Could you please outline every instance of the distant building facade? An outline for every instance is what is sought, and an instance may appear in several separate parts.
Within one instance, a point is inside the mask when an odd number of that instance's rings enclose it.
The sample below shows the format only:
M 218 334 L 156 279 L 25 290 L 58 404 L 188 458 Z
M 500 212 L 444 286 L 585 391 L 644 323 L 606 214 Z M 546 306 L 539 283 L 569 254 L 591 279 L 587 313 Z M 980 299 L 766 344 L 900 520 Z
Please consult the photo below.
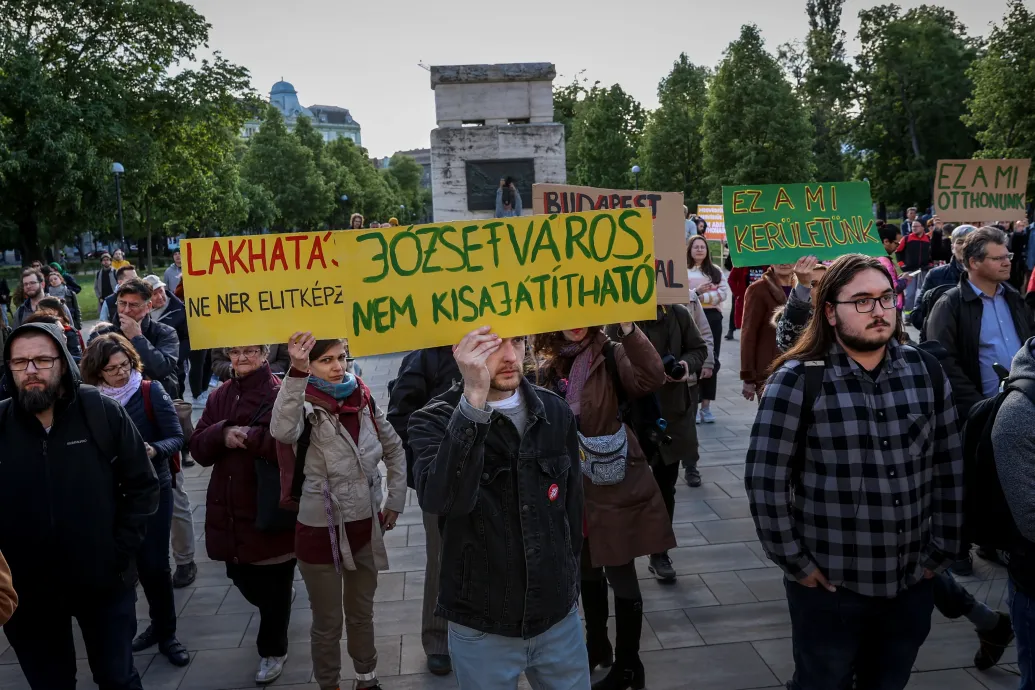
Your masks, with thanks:
M 281 114 L 289 131 L 293 130 L 298 117 L 309 117 L 314 128 L 328 142 L 343 138 L 351 139 L 357 146 L 362 146 L 361 125 L 353 119 L 348 109 L 330 105 L 313 105 L 307 108 L 301 105 L 293 85 L 285 81 L 279 81 L 271 88 L 269 101 Z M 246 140 L 257 133 L 261 125 L 261 119 L 249 119 L 244 125 L 241 134 Z
M 428 149 L 418 149 L 403 151 L 398 151 L 393 155 L 402 155 L 414 158 L 423 170 L 420 183 L 423 189 L 431 189 L 432 184 L 431 163 L 431 151 L 429 147 Z M 385 157 L 371 159 L 376 169 L 387 169 L 390 163 L 391 157 Z

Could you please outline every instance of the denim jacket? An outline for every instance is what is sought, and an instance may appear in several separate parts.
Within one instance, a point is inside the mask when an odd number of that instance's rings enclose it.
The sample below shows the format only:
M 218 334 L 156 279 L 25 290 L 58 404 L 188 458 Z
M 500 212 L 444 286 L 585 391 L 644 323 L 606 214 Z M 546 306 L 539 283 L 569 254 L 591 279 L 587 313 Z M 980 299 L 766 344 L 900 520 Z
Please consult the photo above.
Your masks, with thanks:
M 462 384 L 456 385 L 412 416 L 407 430 L 415 459 L 414 476 L 420 505 L 424 511 L 437 514 L 442 535 L 442 565 L 436 614 L 456 623 L 487 633 L 528 639 L 542 633 L 566 617 L 579 596 L 579 556 L 582 546 L 583 489 L 574 416 L 562 398 L 523 379 L 520 387 L 530 415 L 523 436 L 503 414 L 493 411 L 486 424 L 470 420 L 460 408 Z

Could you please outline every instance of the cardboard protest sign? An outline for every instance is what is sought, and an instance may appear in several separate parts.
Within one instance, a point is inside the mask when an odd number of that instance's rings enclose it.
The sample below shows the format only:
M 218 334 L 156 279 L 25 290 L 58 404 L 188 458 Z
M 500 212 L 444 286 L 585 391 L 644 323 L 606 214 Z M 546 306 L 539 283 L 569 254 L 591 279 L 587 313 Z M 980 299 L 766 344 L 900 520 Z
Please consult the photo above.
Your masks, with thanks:
M 183 284 L 191 346 L 196 349 L 277 343 L 285 342 L 295 330 L 311 330 L 317 338 L 343 337 L 346 308 L 346 288 L 343 283 L 344 273 L 336 262 L 335 242 L 343 233 L 321 232 L 192 239 L 183 240 Z
M 997 160 L 940 160 L 937 164 L 934 187 L 934 199 L 935 213 L 943 220 L 957 222 L 973 222 L 985 218 L 993 218 L 997 220 L 1011 220 L 1024 217 L 1026 209 L 1026 191 L 1031 159 Z
M 533 208 L 535 214 L 574 213 L 586 211 L 625 208 L 650 208 L 654 222 L 654 231 L 657 291 L 658 304 L 686 304 L 690 300 L 686 284 L 687 268 L 686 264 L 685 219 L 683 213 L 683 196 L 679 193 L 663 193 L 638 190 L 616 190 L 560 184 L 534 184 L 533 189 Z
M 755 266 L 767 264 L 792 263 L 802 256 L 812 255 L 821 260 L 834 259 L 847 253 L 859 253 L 871 256 L 881 256 L 886 253 L 879 238 L 873 215 L 868 182 L 838 182 L 777 185 L 723 187 L 722 192 L 729 251 L 734 266 Z
M 341 233 L 337 246 L 339 263 L 348 270 L 345 332 L 353 355 L 367 355 L 453 344 L 479 325 L 489 324 L 502 338 L 625 321 L 656 318 L 655 272 L 651 215 L 646 208 L 571 214 L 498 219 Z
M 369 355 L 453 344 L 479 325 L 487 324 L 504 337 L 656 317 L 654 242 L 650 212 L 645 209 L 622 210 L 351 231 L 184 240 L 184 287 L 192 347 L 197 349 L 283 342 L 295 331 L 312 331 L 317 338 L 348 338 L 351 355 Z

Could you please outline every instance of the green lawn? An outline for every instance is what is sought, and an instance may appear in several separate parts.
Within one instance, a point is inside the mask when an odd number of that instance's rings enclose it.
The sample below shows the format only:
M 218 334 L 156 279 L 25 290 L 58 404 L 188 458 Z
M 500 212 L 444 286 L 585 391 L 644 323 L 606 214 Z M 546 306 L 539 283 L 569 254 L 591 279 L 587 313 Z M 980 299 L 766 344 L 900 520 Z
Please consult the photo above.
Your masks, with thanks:
M 77 295 L 78 302 L 82 313 L 82 317 L 83 321 L 89 321 L 98 319 L 99 309 L 99 304 L 93 289 L 92 279 L 87 282 L 84 282 L 86 278 L 90 278 L 90 276 L 76 276 L 77 281 L 83 286 L 83 290 Z

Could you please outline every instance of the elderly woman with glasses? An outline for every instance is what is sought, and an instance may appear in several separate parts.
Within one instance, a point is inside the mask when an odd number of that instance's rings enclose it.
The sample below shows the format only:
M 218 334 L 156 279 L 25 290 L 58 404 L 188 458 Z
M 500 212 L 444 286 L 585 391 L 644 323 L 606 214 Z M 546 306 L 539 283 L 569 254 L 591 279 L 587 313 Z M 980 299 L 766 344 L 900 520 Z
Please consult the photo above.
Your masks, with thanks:
M 288 651 L 288 630 L 295 568 L 294 541 L 294 518 L 267 525 L 264 517 L 268 492 L 260 492 L 260 478 L 277 471 L 277 448 L 269 428 L 273 407 L 281 384 L 268 364 L 269 348 L 266 344 L 228 348 L 226 352 L 232 367 L 232 376 L 211 392 L 189 444 L 190 453 L 199 465 L 212 468 L 207 495 L 205 529 L 207 550 L 210 559 L 225 562 L 227 575 L 250 603 L 259 609 L 260 619 L 257 644 L 260 661 L 255 681 L 260 684 L 270 683 L 281 675 Z M 272 495 L 274 503 L 279 502 L 279 490 Z
M 170 460 L 183 446 L 183 433 L 170 396 L 157 381 L 143 380 L 141 359 L 133 346 L 126 338 L 116 333 L 108 333 L 92 339 L 80 363 L 81 374 L 86 383 L 97 386 L 101 392 L 121 403 L 140 433 L 159 480 L 159 504 L 157 512 L 149 518 L 145 539 L 137 553 L 136 562 L 139 580 L 149 605 L 150 625 L 132 641 L 133 652 L 140 652 L 157 644 L 159 651 L 174 665 L 184 667 L 190 662 L 187 650 L 176 638 L 176 617 L 169 554 L 172 513 L 172 498 Z

